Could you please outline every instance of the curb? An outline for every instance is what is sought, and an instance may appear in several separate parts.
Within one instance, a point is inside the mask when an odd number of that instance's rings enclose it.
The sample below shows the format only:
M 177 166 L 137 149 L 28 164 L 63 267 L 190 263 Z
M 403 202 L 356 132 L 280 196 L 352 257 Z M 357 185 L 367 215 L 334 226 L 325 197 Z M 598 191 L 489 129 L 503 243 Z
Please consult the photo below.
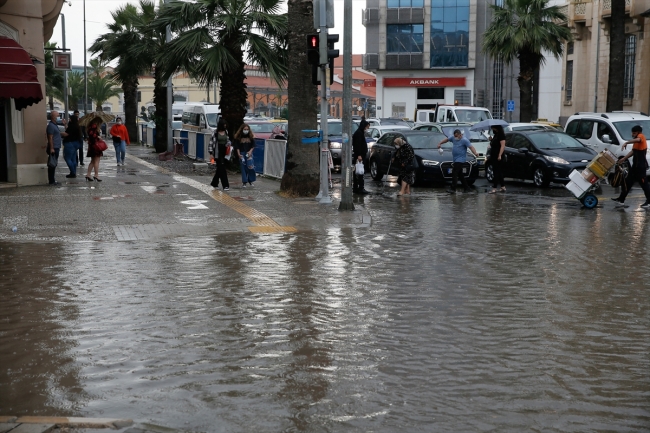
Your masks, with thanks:
M 39 431 L 43 433 L 50 431 L 56 427 L 83 428 L 102 428 L 119 429 L 133 425 L 133 421 L 129 419 L 97 418 L 63 417 L 31 416 L 18 417 L 12 416 L 0 416 L 0 432 L 9 432 L 15 429 L 19 430 L 19 425 L 29 425 L 33 427 L 40 426 L 37 428 L 25 429 L 25 431 L 35 432 Z

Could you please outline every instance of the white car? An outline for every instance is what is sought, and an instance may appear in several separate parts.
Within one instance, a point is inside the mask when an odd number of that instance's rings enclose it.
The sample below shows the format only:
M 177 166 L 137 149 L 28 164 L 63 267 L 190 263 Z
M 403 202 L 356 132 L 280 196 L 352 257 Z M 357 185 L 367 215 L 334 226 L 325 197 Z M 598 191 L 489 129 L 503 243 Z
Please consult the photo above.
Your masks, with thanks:
M 626 111 L 607 113 L 593 113 L 581 112 L 569 117 L 565 128 L 565 132 L 596 152 L 608 149 L 620 159 L 631 151 L 632 146 L 628 145 L 624 151 L 621 145 L 626 141 L 632 139 L 631 130 L 634 125 L 642 126 L 644 134 L 650 134 L 650 117 L 640 112 Z M 646 157 L 650 166 L 650 153 Z M 650 168 L 645 174 L 650 175 Z
M 507 126 L 503 128 L 505 132 L 513 131 L 526 130 L 551 130 L 556 131 L 558 130 L 548 125 L 537 123 L 511 123 Z

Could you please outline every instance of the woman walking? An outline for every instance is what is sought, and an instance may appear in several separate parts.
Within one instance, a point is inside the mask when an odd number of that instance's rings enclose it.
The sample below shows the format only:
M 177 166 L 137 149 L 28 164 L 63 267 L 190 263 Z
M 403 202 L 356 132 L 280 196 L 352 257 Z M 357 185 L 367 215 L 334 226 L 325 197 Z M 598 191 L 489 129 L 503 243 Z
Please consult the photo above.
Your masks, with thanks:
M 218 188 L 220 179 L 224 191 L 229 191 L 229 183 L 225 166 L 226 164 L 226 149 L 230 142 L 227 131 L 227 126 L 224 120 L 220 119 L 216 129 L 210 141 L 208 149 L 210 155 L 212 155 L 216 162 L 216 172 L 211 182 L 211 187 Z
M 64 149 L 63 155 L 70 172 L 65 178 L 76 178 L 77 162 L 77 149 L 82 139 L 81 130 L 77 116 L 70 116 L 66 131 L 67 136 L 63 139 Z
M 490 142 L 490 160 L 493 171 L 493 189 L 489 192 L 492 194 L 497 192 L 497 186 L 501 185 L 500 191 L 505 192 L 506 190 L 503 173 L 502 163 L 502 159 L 506 144 L 506 139 L 503 127 L 499 125 L 491 126 L 493 136 Z
M 415 167 L 413 163 L 415 158 L 415 154 L 411 145 L 403 139 L 398 137 L 394 140 L 394 144 L 397 150 L 397 151 L 394 157 L 394 162 L 399 169 L 398 183 L 401 183 L 401 189 L 397 196 L 409 195 L 411 194 L 410 186 L 414 184 L 415 180 Z
M 235 134 L 235 147 L 237 150 L 237 154 L 240 162 L 243 188 L 245 188 L 247 183 L 253 187 L 256 180 L 256 176 L 253 159 L 253 150 L 255 147 L 254 135 L 249 126 L 245 123 L 243 123 Z
M 120 117 L 116 117 L 116 122 L 111 128 L 109 133 L 112 137 L 115 149 L 117 162 L 117 166 L 124 166 L 125 164 L 124 159 L 125 161 L 126 146 L 131 144 L 130 143 L 128 132 Z
M 100 182 L 103 180 L 98 177 L 99 165 L 100 160 L 104 153 L 96 148 L 97 142 L 100 139 L 99 126 L 102 122 L 101 118 L 97 117 L 90 123 L 87 130 L 88 140 L 88 151 L 86 156 L 91 158 L 88 168 L 86 178 L 87 181 L 94 181 Z M 92 170 L 94 170 L 95 175 L 91 177 Z

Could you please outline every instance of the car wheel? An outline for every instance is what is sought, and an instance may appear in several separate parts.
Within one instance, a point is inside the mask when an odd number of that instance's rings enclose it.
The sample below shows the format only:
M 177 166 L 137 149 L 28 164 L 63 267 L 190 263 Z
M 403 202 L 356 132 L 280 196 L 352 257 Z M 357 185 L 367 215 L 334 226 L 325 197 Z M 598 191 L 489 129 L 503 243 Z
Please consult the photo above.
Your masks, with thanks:
M 492 165 L 491 164 L 487 164 L 485 167 L 485 172 L 486 180 L 488 180 L 488 182 L 493 182 L 494 180 L 494 170 Z
M 538 187 L 546 187 L 550 184 L 550 180 L 542 167 L 536 167 L 533 174 L 533 178 L 534 184 Z
M 370 163 L 370 173 L 373 180 L 377 181 L 381 181 L 384 175 L 379 168 L 378 163 L 376 159 L 372 159 Z

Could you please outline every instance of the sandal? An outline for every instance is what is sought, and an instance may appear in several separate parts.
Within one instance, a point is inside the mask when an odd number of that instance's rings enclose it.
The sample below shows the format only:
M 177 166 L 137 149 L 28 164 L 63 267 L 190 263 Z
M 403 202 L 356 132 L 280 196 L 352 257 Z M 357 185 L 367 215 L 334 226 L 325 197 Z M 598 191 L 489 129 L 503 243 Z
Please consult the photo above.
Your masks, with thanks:
M 502 192 L 506 192 L 506 187 L 504 186 L 500 188 L 501 193 Z
M 498 191 L 495 189 L 491 189 L 493 190 L 489 191 L 489 194 L 494 194 Z

